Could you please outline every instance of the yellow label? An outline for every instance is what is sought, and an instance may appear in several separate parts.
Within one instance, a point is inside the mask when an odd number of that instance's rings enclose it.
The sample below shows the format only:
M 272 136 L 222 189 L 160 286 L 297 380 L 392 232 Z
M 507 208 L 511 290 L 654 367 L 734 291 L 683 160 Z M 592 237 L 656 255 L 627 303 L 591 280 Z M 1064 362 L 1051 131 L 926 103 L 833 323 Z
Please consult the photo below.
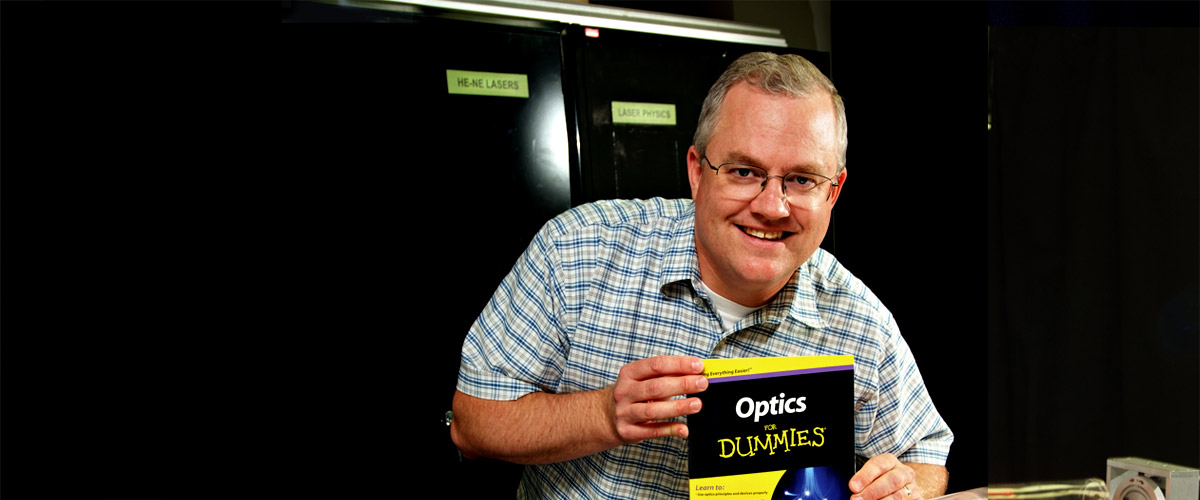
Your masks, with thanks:
M 671 126 L 676 125 L 676 114 L 675 105 L 671 104 L 630 102 L 612 101 L 612 116 L 614 124 L 666 125 Z
M 689 499 L 710 499 L 735 498 L 741 500 L 770 500 L 775 492 L 775 487 L 786 471 L 785 470 L 767 472 L 694 479 L 689 479 Z
M 447 69 L 446 73 L 448 89 L 448 93 L 455 94 L 529 98 L 527 75 L 456 70 Z
M 703 375 L 708 378 L 717 378 L 729 376 L 735 376 L 756 375 L 768 373 L 831 367 L 853 365 L 853 355 L 832 355 L 830 356 L 769 357 L 755 358 L 705 359 Z

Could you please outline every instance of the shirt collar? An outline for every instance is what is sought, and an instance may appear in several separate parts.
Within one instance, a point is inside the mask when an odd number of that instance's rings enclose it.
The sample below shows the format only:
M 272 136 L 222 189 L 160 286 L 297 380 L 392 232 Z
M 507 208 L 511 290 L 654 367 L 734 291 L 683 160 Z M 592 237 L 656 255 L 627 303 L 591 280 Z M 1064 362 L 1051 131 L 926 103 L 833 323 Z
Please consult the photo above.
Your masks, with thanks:
M 659 280 L 660 290 L 669 285 L 683 281 L 690 283 L 692 279 L 699 280 L 700 276 L 695 241 L 694 214 L 694 203 L 682 216 L 674 220 L 670 229 L 671 236 L 660 264 Z
M 799 267 L 793 274 L 786 285 L 763 311 L 762 322 L 780 324 L 787 316 L 807 326 L 820 329 L 825 326 L 821 318 L 816 301 L 816 293 L 811 272 L 812 262 L 817 253 Z

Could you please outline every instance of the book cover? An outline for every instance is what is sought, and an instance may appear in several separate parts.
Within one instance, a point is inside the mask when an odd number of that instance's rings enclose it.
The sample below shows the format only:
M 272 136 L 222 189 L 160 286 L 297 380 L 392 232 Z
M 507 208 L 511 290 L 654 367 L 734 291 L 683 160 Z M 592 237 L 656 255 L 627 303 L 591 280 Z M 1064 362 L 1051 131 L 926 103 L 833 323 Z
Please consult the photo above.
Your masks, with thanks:
M 758 500 L 794 499 L 805 500 L 849 500 L 848 483 L 855 471 L 853 405 L 853 355 L 834 356 L 716 359 L 705 360 L 705 374 L 710 384 L 704 392 L 696 394 L 703 402 L 701 411 L 688 417 L 689 437 L 689 498 L 706 500 L 721 499 Z

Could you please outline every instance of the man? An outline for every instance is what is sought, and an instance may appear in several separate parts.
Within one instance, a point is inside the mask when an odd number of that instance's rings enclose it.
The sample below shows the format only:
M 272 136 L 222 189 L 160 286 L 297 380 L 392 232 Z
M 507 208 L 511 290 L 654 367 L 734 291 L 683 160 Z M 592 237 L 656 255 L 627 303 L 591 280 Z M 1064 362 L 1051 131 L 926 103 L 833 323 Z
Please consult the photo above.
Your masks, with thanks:
M 702 410 L 701 397 L 679 397 L 705 391 L 702 358 L 850 354 L 854 356 L 856 453 L 866 461 L 848 485 L 857 500 L 930 498 L 944 493 L 947 475 L 944 463 L 953 437 L 930 400 L 914 361 L 890 314 L 872 293 L 819 246 L 845 179 L 846 121 L 838 91 L 812 64 L 798 56 L 754 53 L 737 59 L 710 90 L 687 161 L 692 200 L 603 201 L 577 207 L 551 220 L 534 239 L 469 332 L 464 345 L 451 436 L 465 456 L 484 456 L 527 464 L 517 496 L 524 498 L 687 498 L 686 416 Z

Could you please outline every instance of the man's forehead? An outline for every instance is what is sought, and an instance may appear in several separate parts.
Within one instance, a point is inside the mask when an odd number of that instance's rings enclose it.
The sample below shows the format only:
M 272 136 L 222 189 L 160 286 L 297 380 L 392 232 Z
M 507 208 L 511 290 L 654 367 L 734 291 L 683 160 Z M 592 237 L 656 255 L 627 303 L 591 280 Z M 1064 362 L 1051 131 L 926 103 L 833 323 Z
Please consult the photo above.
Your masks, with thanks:
M 836 111 L 831 94 L 822 91 L 811 95 L 799 96 L 771 93 L 740 82 L 730 90 L 722 103 L 715 126 L 716 132 L 729 127 L 732 120 L 743 121 L 749 120 L 755 122 L 755 126 L 777 125 L 828 127 L 832 130 L 836 129 Z M 783 117 L 787 119 L 772 122 L 767 120 Z
M 769 168 L 779 168 L 786 171 L 795 171 L 815 173 L 824 173 L 830 170 L 832 166 L 828 161 L 820 161 L 819 158 L 826 155 L 816 155 L 812 158 L 807 158 L 803 155 L 799 154 L 795 156 L 793 161 L 781 165 L 777 165 L 735 147 L 722 155 L 720 162 L 725 163 L 738 163 Z
M 721 163 L 745 163 L 773 169 L 799 170 L 822 173 L 837 167 L 837 153 L 836 120 L 831 97 L 827 93 L 808 96 L 790 96 L 771 93 L 740 83 L 731 90 L 720 117 L 715 127 L 710 150 L 720 158 L 710 158 Z

